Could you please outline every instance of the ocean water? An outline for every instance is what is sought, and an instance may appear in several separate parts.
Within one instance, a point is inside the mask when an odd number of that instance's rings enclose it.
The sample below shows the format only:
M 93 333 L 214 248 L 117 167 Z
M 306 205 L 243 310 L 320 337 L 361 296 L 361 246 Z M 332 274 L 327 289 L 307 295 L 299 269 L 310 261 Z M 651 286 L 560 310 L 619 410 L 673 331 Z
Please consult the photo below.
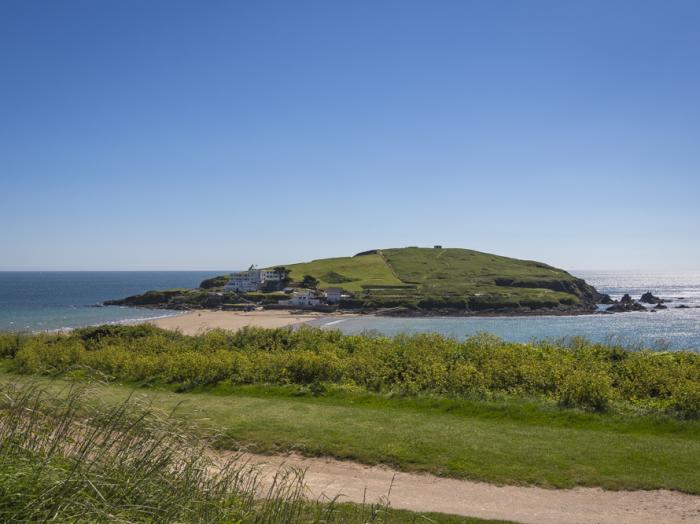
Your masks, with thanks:
M 624 271 L 572 271 L 575 275 L 583 278 L 602 292 L 619 299 L 625 292 L 638 299 L 645 291 L 651 291 L 656 295 L 669 301 L 669 309 L 656 312 L 625 313 L 608 315 L 503 317 L 465 317 L 397 318 L 366 316 L 353 317 L 345 319 L 320 319 L 311 324 L 328 329 L 338 329 L 349 334 L 373 331 L 389 335 L 404 333 L 437 332 L 448 336 L 463 338 L 481 332 L 490 332 L 506 340 L 525 342 L 535 339 L 557 339 L 575 336 L 582 336 L 595 341 L 620 343 L 632 347 L 647 347 L 661 349 L 686 349 L 700 351 L 700 309 L 694 306 L 700 306 L 700 272 L 669 273 Z M 675 309 L 680 305 L 687 305 L 691 309 Z
M 116 306 L 95 307 L 103 301 L 141 293 L 153 289 L 163 289 L 183 287 L 195 287 L 204 279 L 222 273 L 209 271 L 115 272 L 98 271 L 94 272 L 0 272 L 0 330 L 26 331 L 53 330 L 100 324 L 152 318 L 177 314 L 173 311 L 120 307 Z

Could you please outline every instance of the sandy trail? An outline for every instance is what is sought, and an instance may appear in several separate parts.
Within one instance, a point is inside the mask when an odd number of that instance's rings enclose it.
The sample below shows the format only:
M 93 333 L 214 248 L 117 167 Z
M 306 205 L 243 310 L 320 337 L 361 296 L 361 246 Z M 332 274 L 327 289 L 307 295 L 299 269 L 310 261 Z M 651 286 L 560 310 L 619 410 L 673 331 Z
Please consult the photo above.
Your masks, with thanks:
M 391 507 L 419 512 L 438 512 L 475 517 L 507 520 L 532 524 L 596 523 L 627 524 L 700 523 L 700 497 L 667 490 L 641 491 L 606 491 L 599 488 L 552 489 L 514 486 L 497 486 L 479 482 L 450 479 L 424 474 L 398 472 L 385 467 L 371 466 L 325 458 L 305 458 L 297 455 L 277 456 L 264 456 L 245 454 L 241 458 L 260 468 L 263 479 L 270 479 L 279 468 L 285 466 L 306 469 L 305 481 L 311 499 L 340 497 L 341 502 L 376 502 L 389 495 Z M 234 453 L 221 453 L 222 458 L 234 457 Z

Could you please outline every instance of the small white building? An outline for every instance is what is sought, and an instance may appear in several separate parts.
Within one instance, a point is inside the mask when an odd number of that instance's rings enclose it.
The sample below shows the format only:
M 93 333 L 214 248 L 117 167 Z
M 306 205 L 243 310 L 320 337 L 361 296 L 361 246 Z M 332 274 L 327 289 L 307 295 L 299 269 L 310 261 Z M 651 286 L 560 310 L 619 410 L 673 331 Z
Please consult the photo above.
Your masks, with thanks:
M 325 289 L 325 295 L 327 302 L 332 304 L 340 302 L 342 295 L 342 289 L 333 287 Z
M 294 292 L 291 298 L 286 300 L 280 300 L 278 304 L 283 305 L 297 307 L 304 307 L 317 306 L 321 304 L 321 301 L 312 290 L 304 290 L 302 291 Z

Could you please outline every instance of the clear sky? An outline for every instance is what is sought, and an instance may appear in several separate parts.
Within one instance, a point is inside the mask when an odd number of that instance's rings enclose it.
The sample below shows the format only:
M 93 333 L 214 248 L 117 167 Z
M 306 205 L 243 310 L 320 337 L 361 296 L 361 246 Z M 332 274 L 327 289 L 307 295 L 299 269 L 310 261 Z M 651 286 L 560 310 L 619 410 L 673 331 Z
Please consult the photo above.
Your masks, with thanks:
M 440 244 L 544 261 L 564 268 L 700 269 L 700 1 L 524 1 L 252 1 L 58 1 L 4 0 L 0 5 L 0 269 L 228 269 L 346 255 L 373 248 Z

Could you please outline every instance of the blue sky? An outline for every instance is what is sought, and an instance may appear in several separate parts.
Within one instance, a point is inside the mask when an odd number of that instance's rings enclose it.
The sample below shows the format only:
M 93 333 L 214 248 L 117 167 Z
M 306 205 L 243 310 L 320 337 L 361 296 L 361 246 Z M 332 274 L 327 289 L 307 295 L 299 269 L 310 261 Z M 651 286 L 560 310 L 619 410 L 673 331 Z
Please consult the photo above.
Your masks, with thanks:
M 20 0 L 0 3 L 0 269 L 226 269 L 347 255 L 370 248 L 438 244 L 541 260 L 566 268 L 700 269 L 700 1 L 516 1 L 192 2 L 92 1 L 40 2 Z

